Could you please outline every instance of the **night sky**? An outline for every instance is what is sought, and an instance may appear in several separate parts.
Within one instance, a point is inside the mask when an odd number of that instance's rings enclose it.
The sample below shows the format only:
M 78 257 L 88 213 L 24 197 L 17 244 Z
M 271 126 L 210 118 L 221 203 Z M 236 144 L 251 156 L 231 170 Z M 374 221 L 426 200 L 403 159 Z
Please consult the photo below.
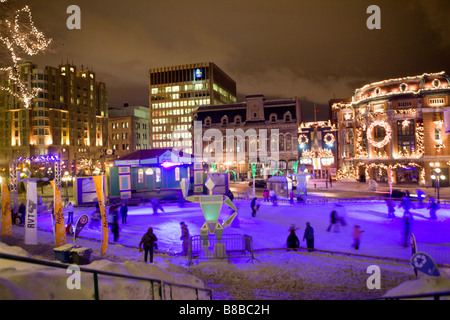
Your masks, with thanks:
M 262 93 L 268 98 L 291 98 L 297 96 L 302 100 L 303 120 L 313 121 L 313 101 L 320 106 L 319 119 L 327 119 L 328 115 L 326 108 L 330 99 L 350 97 L 356 88 L 374 81 L 433 72 L 450 71 L 450 18 L 450 0 L 400 0 L 376 1 L 354 0 L 321 0 L 313 1 L 291 0 L 229 0 L 225 1 L 203 0 L 73 0 L 23 0 L 31 7 L 36 25 L 54 40 L 53 52 L 30 59 L 40 65 L 56 66 L 65 61 L 92 69 L 97 75 L 97 80 L 105 82 L 109 89 L 110 107 L 120 106 L 125 103 L 148 106 L 148 72 L 150 68 L 210 61 L 215 63 L 237 82 L 238 101 L 242 101 L 245 95 Z M 69 30 L 65 24 L 70 15 L 65 12 L 69 5 L 78 5 L 81 9 L 81 30 Z M 370 15 L 365 12 L 373 3 L 381 8 L 381 30 L 369 30 L 365 24 Z

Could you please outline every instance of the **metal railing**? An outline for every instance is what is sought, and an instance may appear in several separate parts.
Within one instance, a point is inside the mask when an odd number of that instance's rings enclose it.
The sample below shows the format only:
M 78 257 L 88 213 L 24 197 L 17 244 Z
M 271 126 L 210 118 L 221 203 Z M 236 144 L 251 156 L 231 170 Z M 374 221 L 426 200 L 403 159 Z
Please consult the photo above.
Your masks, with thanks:
M 394 300 L 413 299 L 433 298 L 433 300 L 440 300 L 440 297 L 445 296 L 450 296 L 450 291 L 445 291 L 441 292 L 438 292 L 428 293 L 409 295 L 398 296 L 394 296 L 382 297 L 374 300 Z
M 186 285 L 173 283 L 157 279 L 152 278 L 128 275 L 93 269 L 78 266 L 81 272 L 91 273 L 93 275 L 94 289 L 94 300 L 100 300 L 99 275 L 104 276 L 135 280 L 149 282 L 151 286 L 152 299 L 156 301 L 155 283 L 159 284 L 159 289 L 157 292 L 161 300 L 173 300 L 173 287 L 184 288 L 195 291 L 196 300 L 200 300 L 200 293 L 203 292 L 203 296 L 212 300 L 212 291 L 208 289 Z M 66 264 L 40 260 L 8 254 L 0 253 L 0 259 L 4 259 L 34 264 L 67 270 L 70 264 Z
M 189 240 L 188 258 L 190 266 L 192 264 L 194 259 L 223 259 L 226 257 L 248 257 L 251 261 L 255 260 L 254 254 L 252 237 L 248 235 L 234 234 L 226 234 L 222 236 L 220 243 L 217 240 L 215 235 L 208 235 L 205 240 L 199 235 L 191 236 Z M 221 244 L 225 247 L 220 247 Z M 224 252 L 221 251 L 223 248 Z

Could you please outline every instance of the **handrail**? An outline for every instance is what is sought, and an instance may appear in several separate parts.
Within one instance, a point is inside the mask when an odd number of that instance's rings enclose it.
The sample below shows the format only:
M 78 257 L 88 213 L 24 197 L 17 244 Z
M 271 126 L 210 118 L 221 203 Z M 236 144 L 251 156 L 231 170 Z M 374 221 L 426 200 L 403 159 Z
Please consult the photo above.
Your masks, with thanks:
M 160 283 L 161 299 L 163 300 L 165 297 L 165 285 L 169 285 L 171 297 L 172 297 L 172 287 L 174 286 L 191 289 L 195 290 L 198 301 L 199 299 L 199 290 L 207 292 L 211 301 L 212 299 L 212 290 L 188 285 L 174 283 L 152 278 L 138 276 L 126 275 L 107 271 L 99 270 L 92 269 L 78 266 L 81 272 L 92 273 L 94 278 L 94 294 L 95 300 L 99 300 L 98 275 L 102 275 L 106 276 L 137 280 L 144 281 L 149 281 L 152 286 L 153 299 L 155 297 L 154 293 L 154 289 L 153 282 L 157 282 Z M 56 262 L 39 260 L 31 258 L 13 255 L 2 253 L 0 253 L 0 259 L 5 259 L 41 265 L 51 267 L 63 269 L 67 269 L 68 265 Z

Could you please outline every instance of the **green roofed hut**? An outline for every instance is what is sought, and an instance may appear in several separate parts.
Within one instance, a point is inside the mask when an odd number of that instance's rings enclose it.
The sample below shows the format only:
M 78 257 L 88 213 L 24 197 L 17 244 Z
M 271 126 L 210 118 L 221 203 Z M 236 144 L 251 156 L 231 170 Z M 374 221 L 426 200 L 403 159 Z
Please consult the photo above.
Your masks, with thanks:
M 110 168 L 110 177 L 109 182 L 110 198 L 115 199 L 138 199 L 142 200 L 151 198 L 155 198 L 163 200 L 180 200 L 182 196 L 180 186 L 181 179 L 184 178 L 191 182 L 190 190 L 193 190 L 193 179 L 194 173 L 193 168 L 194 164 L 192 155 L 180 152 L 178 154 L 170 149 L 153 149 L 151 150 L 140 150 L 129 154 L 114 161 L 114 166 Z

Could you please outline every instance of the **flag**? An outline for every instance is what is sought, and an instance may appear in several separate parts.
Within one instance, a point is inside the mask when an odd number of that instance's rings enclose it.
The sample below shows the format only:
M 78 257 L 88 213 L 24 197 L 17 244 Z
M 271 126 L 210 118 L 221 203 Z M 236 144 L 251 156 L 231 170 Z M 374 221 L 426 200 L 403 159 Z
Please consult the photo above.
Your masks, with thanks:
M 25 244 L 33 245 L 37 245 L 37 186 L 36 181 L 28 181 L 27 184 L 26 212 L 25 220 L 24 224 L 25 228 Z
M 432 258 L 427 254 L 422 252 L 417 252 L 417 253 L 413 255 L 410 262 L 414 269 L 416 269 L 430 276 L 438 277 L 440 276 L 440 272 L 436 264 Z
M 3 178 L 1 187 L 2 189 L 2 235 L 12 235 L 12 219 L 11 214 L 10 199 L 10 195 L 7 184 L 5 182 Z
M 59 247 L 66 244 L 66 232 L 64 218 L 61 195 L 59 188 L 57 184 L 53 181 L 50 182 L 54 190 L 54 214 L 55 220 L 54 224 L 55 230 L 55 247 Z
M 98 201 L 101 214 L 102 226 L 103 233 L 102 234 L 102 256 L 105 255 L 108 243 L 108 224 L 105 207 L 105 203 L 104 190 L 103 186 L 104 178 L 103 176 L 95 176 L 93 177 L 97 195 Z
M 83 214 L 78 218 L 75 229 L 74 238 L 75 240 L 79 234 L 84 227 L 88 222 L 89 220 L 89 216 L 85 214 Z

